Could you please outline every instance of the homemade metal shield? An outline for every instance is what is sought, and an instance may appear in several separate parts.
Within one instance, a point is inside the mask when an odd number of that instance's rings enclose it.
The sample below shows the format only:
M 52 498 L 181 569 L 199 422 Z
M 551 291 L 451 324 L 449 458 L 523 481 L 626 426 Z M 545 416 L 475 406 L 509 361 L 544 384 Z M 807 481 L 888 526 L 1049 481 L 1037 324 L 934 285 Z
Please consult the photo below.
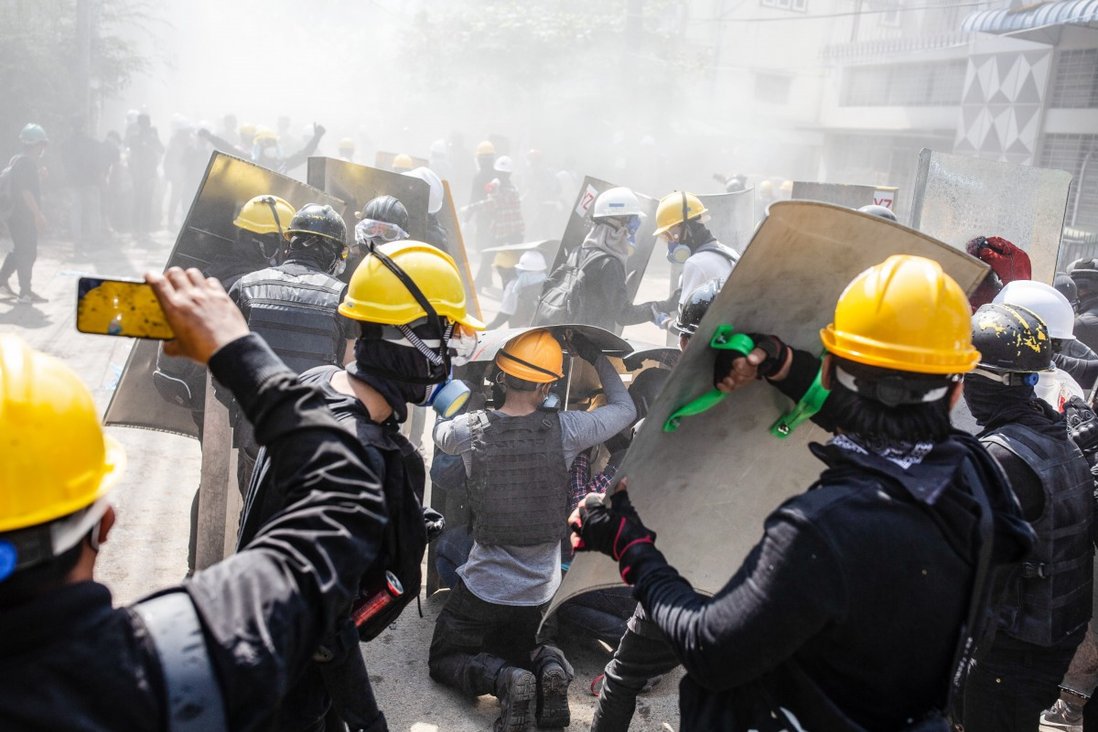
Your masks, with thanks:
M 458 215 L 454 202 L 450 185 L 448 181 L 443 181 L 444 193 L 444 200 L 443 205 L 437 215 L 440 224 L 446 232 L 448 241 L 448 252 L 454 259 L 458 266 L 466 296 L 466 301 L 470 304 L 477 318 L 483 320 L 477 292 L 466 249 Z
M 296 209 L 310 203 L 328 204 L 340 211 L 341 201 L 301 182 L 249 162 L 215 151 L 211 156 L 203 182 L 199 187 L 165 267 L 195 267 L 212 276 L 222 277 L 239 254 L 234 250 L 236 231 L 232 223 L 239 206 L 256 195 L 271 194 L 284 198 Z M 148 341 L 138 341 L 132 349 L 104 417 L 104 424 L 146 428 L 197 437 L 198 431 L 190 409 L 165 401 L 153 386 L 152 375 L 155 371 L 159 344 Z
M 880 205 L 894 211 L 898 188 L 889 186 L 852 185 L 832 183 L 794 181 L 791 196 L 793 200 L 810 200 L 824 202 L 855 209 L 868 205 Z
M 359 218 L 358 214 L 369 201 L 377 196 L 388 195 L 396 197 L 407 209 L 409 216 L 408 234 L 412 240 L 423 241 L 427 234 L 427 217 L 429 193 L 429 185 L 420 179 L 387 170 L 370 167 L 333 158 L 319 157 L 309 157 L 307 179 L 310 185 L 317 187 L 342 200 L 345 204 L 341 211 L 349 232 L 353 232 Z
M 730 324 L 739 332 L 777 333 L 793 347 L 820 353 L 819 330 L 831 320 L 837 296 L 858 273 L 894 254 L 913 254 L 935 259 L 967 291 L 975 287 L 987 270 L 982 263 L 925 235 L 879 218 L 820 202 L 775 202 L 695 334 L 634 440 L 618 474 L 627 479 L 630 498 L 647 526 L 658 533 L 657 545 L 671 563 L 701 592 L 713 594 L 726 583 L 760 537 L 763 519 L 785 500 L 809 487 L 824 467 L 805 448 L 810 441 L 825 441 L 829 435 L 807 422 L 783 440 L 770 435 L 769 426 L 792 405 L 775 389 L 761 383 L 734 392 L 705 412 L 683 419 L 676 431 L 664 432 L 663 425 L 674 411 L 712 389 L 714 354 L 708 341 L 721 324 Z M 576 556 L 551 604 L 550 612 L 571 596 L 620 583 L 617 564 L 605 556 L 582 552 Z M 810 252 L 812 256 L 789 256 L 790 251 Z
M 944 153 L 923 149 L 920 153 L 911 209 L 911 226 L 950 245 L 963 249 L 967 241 L 978 236 L 1001 236 L 1027 252 L 1031 260 L 1033 279 L 1051 284 L 1054 278 L 1071 177 L 1068 172 Z
M 565 230 L 548 271 L 550 273 L 560 266 L 574 250 L 582 244 L 593 224 L 591 216 L 595 200 L 603 192 L 618 185 L 588 175 L 584 180 L 570 214 Z M 634 190 L 647 217 L 636 234 L 635 249 L 626 262 L 626 279 L 629 302 L 633 301 L 636 296 L 657 240 L 653 233 L 657 200 Z
M 754 209 L 754 188 L 732 193 L 699 195 L 698 197 L 709 212 L 710 220 L 707 226 L 715 237 L 723 244 L 741 253 L 750 241 L 755 222 Z

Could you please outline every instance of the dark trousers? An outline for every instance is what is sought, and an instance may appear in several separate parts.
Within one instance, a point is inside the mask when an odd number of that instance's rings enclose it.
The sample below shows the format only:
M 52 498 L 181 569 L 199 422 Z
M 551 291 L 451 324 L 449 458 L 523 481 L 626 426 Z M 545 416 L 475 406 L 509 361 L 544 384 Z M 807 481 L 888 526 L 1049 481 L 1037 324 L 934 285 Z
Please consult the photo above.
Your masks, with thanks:
M 1051 706 L 1059 696 L 1059 684 L 1071 661 L 1075 648 L 1059 646 L 1049 648 L 1024 643 L 1000 636 L 983 655 L 978 652 L 976 664 L 969 673 L 965 683 L 963 698 L 963 724 L 966 732 L 1037 732 L 1041 712 Z
M 13 272 L 16 273 L 21 294 L 30 294 L 32 290 L 31 285 L 32 269 L 37 257 L 38 245 L 38 232 L 34 221 L 14 217 L 7 223 L 12 238 L 13 250 L 8 254 L 0 268 L 0 283 L 8 282 Z
M 558 662 L 571 680 L 574 671 L 561 651 L 538 635 L 538 629 L 545 606 L 508 606 L 489 603 L 477 597 L 459 580 L 450 593 L 437 619 L 429 654 L 429 672 L 434 680 L 457 689 L 470 696 L 496 693 L 496 678 L 501 670 L 510 665 L 525 668 L 539 676 L 550 661 Z
M 647 616 L 638 603 L 611 661 L 606 665 L 604 684 L 598 699 L 591 727 L 592 732 L 626 732 L 635 710 L 637 696 L 651 678 L 668 673 L 680 664 L 662 632 Z
M 627 621 L 632 615 L 636 604 L 631 588 L 622 586 L 586 592 L 563 603 L 557 610 L 557 615 L 561 624 L 586 638 L 594 638 L 614 648 L 627 631 Z
M 351 729 L 385 730 L 384 717 L 379 712 L 359 645 L 357 631 L 348 616 L 337 625 L 337 632 L 323 641 L 312 663 L 303 675 L 288 691 L 281 706 L 275 728 L 281 732 L 331 732 L 330 719 L 336 717 L 349 725 Z

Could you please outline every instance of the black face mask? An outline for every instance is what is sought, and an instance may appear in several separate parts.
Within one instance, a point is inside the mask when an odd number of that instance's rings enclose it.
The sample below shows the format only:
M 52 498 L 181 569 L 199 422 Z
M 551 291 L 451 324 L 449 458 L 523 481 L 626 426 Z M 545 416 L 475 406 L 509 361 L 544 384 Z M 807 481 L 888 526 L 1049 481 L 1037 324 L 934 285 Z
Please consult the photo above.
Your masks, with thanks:
M 1019 421 L 1019 417 L 1033 411 L 1032 403 L 1036 400 L 1033 386 L 1023 384 L 1008 386 L 974 375 L 966 378 L 964 385 L 963 397 L 977 423 L 983 426 L 995 423 Z
M 395 344 L 381 339 L 379 331 L 374 337 L 364 336 L 355 341 L 355 361 L 347 365 L 346 370 L 352 376 L 363 381 L 380 393 L 393 410 L 395 419 L 401 423 L 407 418 L 407 404 L 419 405 L 428 403 L 436 385 L 445 382 L 449 376 L 449 362 L 439 365 L 433 364 L 414 347 Z

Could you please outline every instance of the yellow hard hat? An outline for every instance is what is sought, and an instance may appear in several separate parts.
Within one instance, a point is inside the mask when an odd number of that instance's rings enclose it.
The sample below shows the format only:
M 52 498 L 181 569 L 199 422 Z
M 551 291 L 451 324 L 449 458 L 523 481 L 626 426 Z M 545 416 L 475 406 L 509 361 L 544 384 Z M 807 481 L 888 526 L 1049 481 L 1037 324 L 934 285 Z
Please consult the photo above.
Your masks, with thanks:
M 0 334 L 0 439 L 4 452 L 0 465 L 0 533 L 45 524 L 88 507 L 104 496 L 121 473 L 125 461 L 122 447 L 103 433 L 91 394 L 74 372 L 57 359 L 35 351 L 14 334 Z
M 271 195 L 261 195 L 252 198 L 244 204 L 233 222 L 234 226 L 261 235 L 276 233 L 281 234 L 284 238 L 288 238 L 287 230 L 295 213 L 294 207 L 287 201 L 277 196 Z
M 428 302 L 440 316 L 477 330 L 483 330 L 486 326 L 467 311 L 465 293 L 458 269 L 453 259 L 436 247 L 413 239 L 380 245 L 375 250 L 383 253 L 414 282 Z M 351 277 L 345 297 L 339 308 L 340 313 L 353 320 L 388 325 L 406 325 L 427 317 L 427 313 L 407 287 L 379 258 L 371 253 L 364 258 Z
M 537 383 L 551 383 L 563 377 L 563 352 L 560 344 L 548 330 L 536 329 L 522 334 L 511 339 L 496 355 L 495 364 L 504 373 L 522 380 Z
M 395 171 L 409 171 L 415 167 L 412 157 L 406 153 L 400 153 L 394 156 L 391 168 Z
M 355 141 L 349 137 L 345 137 L 340 140 L 338 148 L 341 150 L 346 150 L 344 149 L 354 150 L 355 146 Z
M 858 275 L 841 294 L 836 305 L 834 321 L 819 332 L 827 352 L 851 361 L 871 366 L 914 373 L 947 375 L 972 371 L 981 356 L 971 343 L 971 309 L 965 293 L 936 261 L 911 255 L 895 255 Z
M 494 145 L 491 141 L 486 140 L 479 143 L 476 148 L 475 155 L 479 156 L 482 155 L 494 155 L 496 152 Z
M 273 130 L 266 127 L 256 127 L 253 138 L 254 142 L 262 143 L 265 142 L 278 142 L 278 134 Z
M 665 233 L 673 227 L 682 223 L 684 219 L 684 203 L 685 205 L 686 219 L 691 220 L 706 214 L 708 211 L 697 196 L 691 193 L 677 191 L 666 195 L 660 199 L 657 209 L 655 218 L 656 228 L 653 235 L 658 236 Z
M 242 137 L 252 138 L 256 134 L 257 128 L 255 124 L 244 122 L 238 128 L 238 134 Z

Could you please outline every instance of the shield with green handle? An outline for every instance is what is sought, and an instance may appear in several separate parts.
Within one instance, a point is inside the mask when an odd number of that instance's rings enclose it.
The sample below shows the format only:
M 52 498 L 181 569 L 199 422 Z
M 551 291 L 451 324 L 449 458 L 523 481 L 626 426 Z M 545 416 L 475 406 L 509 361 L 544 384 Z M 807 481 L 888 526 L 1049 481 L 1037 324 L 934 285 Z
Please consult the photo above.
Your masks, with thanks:
M 618 473 L 628 479 L 629 494 L 643 521 L 658 534 L 657 545 L 668 559 L 700 592 L 714 593 L 724 585 L 761 536 L 763 520 L 786 499 L 808 488 L 824 467 L 805 448 L 810 441 L 825 441 L 830 436 L 807 420 L 825 393 L 810 394 L 797 405 L 765 383 L 751 384 L 726 396 L 713 394 L 714 362 L 719 349 L 750 351 L 749 333 L 776 334 L 794 348 L 821 353 L 819 331 L 831 321 L 837 297 L 857 274 L 894 254 L 912 254 L 935 259 L 968 292 L 983 278 L 986 266 L 958 250 L 900 224 L 831 204 L 791 200 L 773 204 L 649 412 Z M 576 556 L 550 608 L 583 592 L 620 583 L 617 564 L 603 555 L 583 553 Z

